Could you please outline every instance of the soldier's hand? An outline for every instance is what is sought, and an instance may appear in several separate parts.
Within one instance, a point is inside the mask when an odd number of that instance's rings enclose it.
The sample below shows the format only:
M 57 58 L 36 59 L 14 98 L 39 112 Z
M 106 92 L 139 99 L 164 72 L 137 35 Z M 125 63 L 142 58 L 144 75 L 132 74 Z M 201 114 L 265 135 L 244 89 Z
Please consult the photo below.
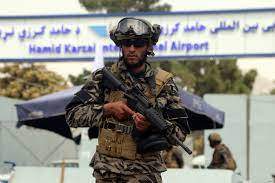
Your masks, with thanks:
M 131 116 L 135 114 L 135 112 L 128 107 L 126 102 L 122 101 L 117 101 L 119 102 L 113 102 L 105 104 L 104 103 L 103 110 L 104 108 L 104 113 L 106 116 L 110 116 L 110 115 L 114 117 L 119 120 L 124 120 Z
M 139 113 L 134 113 L 136 114 L 132 115 L 132 117 L 134 121 L 135 125 L 138 131 L 139 130 L 141 132 L 143 132 L 147 130 L 150 125 L 150 124 L 143 115 Z

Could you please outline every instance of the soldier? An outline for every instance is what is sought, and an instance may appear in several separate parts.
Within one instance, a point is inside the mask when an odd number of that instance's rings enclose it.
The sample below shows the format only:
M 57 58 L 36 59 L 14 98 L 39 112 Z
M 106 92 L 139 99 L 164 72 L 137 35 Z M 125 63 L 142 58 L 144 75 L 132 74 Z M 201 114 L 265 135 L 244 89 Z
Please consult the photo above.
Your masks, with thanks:
M 214 148 L 214 151 L 212 160 L 208 168 L 213 169 L 229 169 L 234 171 L 236 168 L 236 163 L 234 159 L 233 158 L 232 154 L 229 149 L 226 145 L 221 143 L 222 140 L 220 135 L 217 133 L 211 133 L 208 138 L 211 148 Z
M 166 169 L 162 158 L 160 152 L 177 144 L 174 140 L 161 137 L 150 125 L 150 124 L 143 115 L 132 110 L 127 104 L 122 92 L 108 88 L 104 85 L 103 78 L 102 69 L 95 71 L 83 87 L 66 107 L 66 119 L 68 124 L 72 127 L 99 127 L 98 146 L 90 164 L 94 170 L 93 175 L 98 183 L 105 182 L 150 182 L 155 183 L 162 182 L 161 175 Z M 155 109 L 163 114 L 170 126 L 169 131 L 174 134 L 183 142 L 186 135 L 189 131 L 185 124 L 187 124 L 187 117 L 184 109 L 181 104 L 178 94 L 178 89 L 173 81 L 172 74 L 160 69 L 153 69 L 147 61 L 147 55 L 153 56 L 153 46 L 157 43 L 160 33 L 160 25 L 152 25 L 145 20 L 133 18 L 124 18 L 118 22 L 118 26 L 110 32 L 110 37 L 114 42 L 121 49 L 122 55 L 117 62 L 108 69 L 124 84 L 128 87 L 135 85 L 148 97 Z

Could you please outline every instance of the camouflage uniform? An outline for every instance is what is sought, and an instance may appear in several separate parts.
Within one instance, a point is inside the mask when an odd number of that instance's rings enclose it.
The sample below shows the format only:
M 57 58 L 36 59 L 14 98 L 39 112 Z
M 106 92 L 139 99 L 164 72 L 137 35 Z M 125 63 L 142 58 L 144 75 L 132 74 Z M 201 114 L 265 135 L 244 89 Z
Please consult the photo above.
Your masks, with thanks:
M 120 175 L 113 173 L 109 173 L 103 176 L 95 171 L 94 174 L 94 175 L 96 178 L 96 183 L 155 183 L 162 182 L 162 179 L 159 173 L 142 174 L 124 175 Z
M 236 163 L 234 159 L 233 158 L 232 154 L 227 146 L 223 144 L 217 144 L 214 149 L 213 158 L 208 168 L 219 169 L 226 169 L 235 170 L 236 168 Z
M 109 156 L 101 153 L 97 151 L 94 155 L 90 164 L 94 169 L 94 176 L 98 182 L 161 182 L 161 178 L 160 173 L 166 171 L 164 162 L 159 152 L 141 154 L 134 160 Z M 94 72 L 91 77 L 82 89 L 88 93 L 87 99 L 89 100 L 82 102 L 76 98 L 71 101 L 66 108 L 66 119 L 68 124 L 72 127 L 89 127 L 94 126 L 101 127 L 104 123 L 103 104 L 109 102 L 108 97 L 111 91 L 103 87 L 102 82 L 102 73 L 101 70 Z M 154 78 L 156 71 L 151 68 L 150 64 L 146 62 L 145 71 L 142 76 L 143 77 L 135 76 L 128 71 L 123 61 L 121 60 L 116 63 L 116 65 L 119 74 L 115 76 L 122 81 L 125 85 L 130 86 L 137 82 L 141 89 L 146 93 L 147 89 L 154 93 L 153 88 L 155 88 L 154 83 L 149 80 Z M 161 109 L 168 106 L 172 108 L 183 108 L 180 103 L 180 99 L 178 95 L 178 90 L 172 79 L 169 79 L 156 98 L 156 107 Z

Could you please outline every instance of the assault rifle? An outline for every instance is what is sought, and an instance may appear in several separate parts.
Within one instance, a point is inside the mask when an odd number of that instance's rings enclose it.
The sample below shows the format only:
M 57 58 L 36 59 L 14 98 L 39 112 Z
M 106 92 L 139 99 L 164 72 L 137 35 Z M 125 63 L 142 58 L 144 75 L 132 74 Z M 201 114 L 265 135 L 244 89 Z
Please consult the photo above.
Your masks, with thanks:
M 112 74 L 108 69 L 104 68 L 103 67 L 102 73 L 103 71 L 103 79 L 106 86 L 112 89 L 116 89 L 122 91 L 127 100 L 127 103 L 131 109 L 138 112 L 144 116 L 145 116 L 147 120 L 151 123 L 152 127 L 156 128 L 157 130 L 167 138 L 172 139 L 177 142 L 177 144 L 181 146 L 188 154 L 192 154 L 192 151 L 186 146 L 177 138 L 175 134 L 169 133 L 168 133 L 170 125 L 169 124 L 164 118 L 163 115 L 153 108 L 152 104 L 150 103 L 148 99 L 137 86 L 130 88 L 127 87 Z

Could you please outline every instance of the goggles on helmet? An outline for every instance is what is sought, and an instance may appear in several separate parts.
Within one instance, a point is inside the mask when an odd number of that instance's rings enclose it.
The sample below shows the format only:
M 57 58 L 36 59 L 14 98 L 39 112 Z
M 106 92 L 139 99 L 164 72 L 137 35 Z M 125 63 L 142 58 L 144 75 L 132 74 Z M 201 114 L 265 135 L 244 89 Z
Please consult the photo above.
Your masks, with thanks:
M 116 32 L 118 32 L 122 34 L 128 34 L 132 33 L 138 36 L 145 35 L 150 35 L 151 33 L 151 31 L 149 25 L 142 21 L 138 19 L 132 18 L 124 18 L 119 22 L 117 27 Z

